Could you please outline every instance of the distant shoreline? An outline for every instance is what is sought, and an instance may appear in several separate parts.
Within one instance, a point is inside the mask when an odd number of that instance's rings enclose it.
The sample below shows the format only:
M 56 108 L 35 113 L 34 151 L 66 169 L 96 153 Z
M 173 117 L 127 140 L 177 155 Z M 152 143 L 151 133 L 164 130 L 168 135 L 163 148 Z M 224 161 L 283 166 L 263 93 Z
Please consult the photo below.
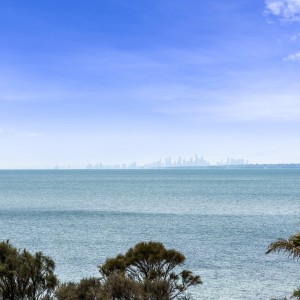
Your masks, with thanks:
M 87 170 L 85 171 L 114 170 L 195 170 L 200 169 L 198 170 L 219 169 L 300 169 L 300 163 L 292 163 L 290 164 L 259 164 L 237 165 L 221 165 L 199 166 L 185 166 L 179 167 L 181 166 L 167 167 L 139 167 L 129 168 L 131 167 L 125 168 L 118 168 L 114 167 L 108 168 L 66 168 L 62 167 L 50 168 L 9 168 L 11 169 L 6 168 L 0 169 L 0 171 L 43 171 L 41 170 L 50 171 L 80 171 Z

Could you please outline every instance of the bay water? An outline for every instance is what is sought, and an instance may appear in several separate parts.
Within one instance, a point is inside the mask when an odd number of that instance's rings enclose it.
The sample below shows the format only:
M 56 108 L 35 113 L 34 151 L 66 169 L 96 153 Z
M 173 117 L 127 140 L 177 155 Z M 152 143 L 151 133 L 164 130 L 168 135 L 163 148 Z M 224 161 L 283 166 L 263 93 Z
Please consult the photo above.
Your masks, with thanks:
M 103 263 L 107 257 L 112 257 L 141 241 L 161 241 L 168 247 L 181 251 L 186 257 L 185 267 L 200 275 L 203 281 L 203 285 L 190 290 L 195 299 L 221 299 L 225 300 L 244 299 L 268 299 L 290 295 L 293 289 L 300 285 L 299 261 L 293 260 L 283 253 L 264 255 L 267 246 L 281 236 L 285 238 L 299 230 L 300 204 L 300 169 L 208 169 L 124 170 L 0 170 L 0 240 L 9 240 L 14 246 L 32 251 L 41 251 L 55 260 L 57 273 L 61 282 L 99 275 L 97 266 Z

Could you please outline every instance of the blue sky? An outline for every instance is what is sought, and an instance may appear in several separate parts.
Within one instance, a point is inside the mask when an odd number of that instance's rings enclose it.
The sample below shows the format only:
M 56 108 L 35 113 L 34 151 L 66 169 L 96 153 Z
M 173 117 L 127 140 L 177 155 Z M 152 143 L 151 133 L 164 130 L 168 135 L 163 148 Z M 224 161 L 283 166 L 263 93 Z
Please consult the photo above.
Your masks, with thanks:
M 75 0 L 69 1 L 47 0 L 1 0 L 0 8 L 0 168 L 44 168 L 56 165 L 76 167 L 82 167 L 91 162 L 111 164 L 136 162 L 144 163 L 166 157 L 189 157 L 196 153 L 203 156 L 212 163 L 227 157 L 244 158 L 253 163 L 300 163 L 300 0 L 219 0 L 215 1 L 183 0 L 142 1 L 128 0 Z

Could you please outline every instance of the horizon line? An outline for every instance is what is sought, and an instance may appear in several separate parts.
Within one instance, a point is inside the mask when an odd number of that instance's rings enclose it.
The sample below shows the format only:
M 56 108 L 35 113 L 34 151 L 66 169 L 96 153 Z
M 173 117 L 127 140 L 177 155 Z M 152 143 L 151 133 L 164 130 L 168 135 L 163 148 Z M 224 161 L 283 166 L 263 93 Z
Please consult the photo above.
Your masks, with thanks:
M 76 170 L 80 171 L 85 170 L 89 171 L 110 170 L 159 170 L 182 169 L 217 169 L 215 168 L 224 169 L 242 169 L 261 168 L 282 167 L 286 168 L 290 167 L 295 168 L 300 168 L 300 163 L 254 163 L 256 164 L 238 165 L 219 165 L 197 166 L 180 166 L 158 167 L 145 167 L 141 166 L 131 167 L 115 167 L 117 166 L 98 168 L 80 167 L 76 168 L 68 167 L 61 167 L 43 168 L 39 167 L 33 168 L 0 168 L 0 171 L 35 171 L 33 170 L 41 171 L 45 170 L 62 171 L 76 171 Z

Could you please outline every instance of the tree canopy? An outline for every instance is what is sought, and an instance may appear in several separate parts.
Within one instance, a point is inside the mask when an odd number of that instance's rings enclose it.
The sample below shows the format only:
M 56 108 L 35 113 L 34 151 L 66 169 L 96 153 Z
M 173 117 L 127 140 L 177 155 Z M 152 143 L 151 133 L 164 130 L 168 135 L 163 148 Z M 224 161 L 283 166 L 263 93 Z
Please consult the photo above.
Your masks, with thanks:
M 54 273 L 55 265 L 52 259 L 39 252 L 33 254 L 26 250 L 21 250 L 14 247 L 8 241 L 0 242 L 0 300 L 49 300 L 53 299 L 60 300 L 171 300 L 175 299 L 182 300 L 191 299 L 187 292 L 188 288 L 202 283 L 200 277 L 182 268 L 185 258 L 183 254 L 173 249 L 166 249 L 162 243 L 156 242 L 142 242 L 129 249 L 126 253 L 107 259 L 103 265 L 99 267 L 101 276 L 81 279 L 78 283 L 73 282 L 58 284 L 57 278 Z
M 99 267 L 100 272 L 106 282 L 113 276 L 129 280 L 132 283 L 139 285 L 144 294 L 144 299 L 154 299 L 161 300 L 182 299 L 186 296 L 186 292 L 189 287 L 198 285 L 202 283 L 200 276 L 194 275 L 190 270 L 179 270 L 178 267 L 182 266 L 185 260 L 185 256 L 181 253 L 173 249 L 166 249 L 162 243 L 156 242 L 141 242 L 128 250 L 124 255 L 120 254 L 114 258 L 108 258 L 103 265 Z
M 32 254 L 26 250 L 21 250 L 17 249 L 10 244 L 9 241 L 4 241 L 0 243 L 0 294 L 4 300 L 16 300 L 20 299 L 25 300 L 36 300 L 47 299 L 52 295 L 55 288 L 58 283 L 57 277 L 54 273 L 55 265 L 53 260 L 39 252 Z
M 274 252 L 286 252 L 288 255 L 298 259 L 300 258 L 300 232 L 297 232 L 297 233 L 291 236 L 287 239 L 283 239 L 281 238 L 274 242 L 269 245 L 267 250 L 266 253 L 267 254 Z M 294 298 L 300 300 L 300 288 L 298 288 L 293 291 L 291 298 Z M 283 299 L 284 300 L 287 298 Z

